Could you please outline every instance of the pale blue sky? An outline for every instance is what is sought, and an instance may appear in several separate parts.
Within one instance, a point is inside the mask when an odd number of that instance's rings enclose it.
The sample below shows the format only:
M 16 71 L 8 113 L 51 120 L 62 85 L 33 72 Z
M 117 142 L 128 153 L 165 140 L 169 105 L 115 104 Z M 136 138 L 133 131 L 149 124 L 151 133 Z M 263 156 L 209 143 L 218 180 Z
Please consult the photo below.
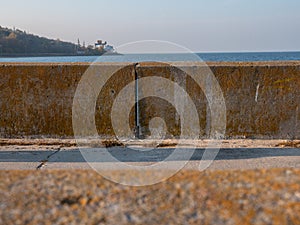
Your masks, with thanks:
M 52 38 L 57 38 L 68 41 L 76 42 L 77 38 L 91 45 L 96 39 L 103 39 L 116 46 L 129 42 L 141 40 L 163 40 L 177 43 L 195 51 L 205 52 L 210 51 L 269 51 L 300 50 L 300 0 L 185 0 L 181 1 L 175 0 L 151 0 L 147 1 L 137 0 L 13 0 L 7 1 L 1 0 L 0 19 L 0 25 L 6 27 L 14 27 L 36 34 Z

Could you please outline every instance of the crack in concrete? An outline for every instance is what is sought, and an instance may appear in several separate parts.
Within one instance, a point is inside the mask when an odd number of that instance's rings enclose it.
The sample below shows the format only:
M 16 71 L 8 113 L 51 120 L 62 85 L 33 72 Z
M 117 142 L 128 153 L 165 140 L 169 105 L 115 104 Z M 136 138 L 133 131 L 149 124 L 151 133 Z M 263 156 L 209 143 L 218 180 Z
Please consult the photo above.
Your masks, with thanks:
M 49 161 L 50 158 L 54 155 L 60 152 L 61 150 L 61 145 L 57 150 L 49 155 L 48 155 L 46 159 L 40 161 L 40 163 L 36 168 L 36 170 L 39 170 L 45 166 L 46 166 L 46 165 Z

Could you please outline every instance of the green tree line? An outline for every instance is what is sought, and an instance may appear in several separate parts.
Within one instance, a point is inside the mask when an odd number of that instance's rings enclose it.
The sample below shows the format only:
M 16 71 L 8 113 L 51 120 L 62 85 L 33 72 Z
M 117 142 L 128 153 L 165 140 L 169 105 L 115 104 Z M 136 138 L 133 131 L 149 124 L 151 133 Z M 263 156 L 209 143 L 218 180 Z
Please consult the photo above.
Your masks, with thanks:
M 60 41 L 59 39 L 55 40 L 37 36 L 38 35 L 29 34 L 24 31 L 17 29 L 13 29 L 4 28 L 0 26 L 0 55 L 41 55 L 45 54 L 70 55 L 84 54 L 99 55 L 105 53 L 100 50 L 91 48 L 92 47 L 86 48 L 72 43 Z

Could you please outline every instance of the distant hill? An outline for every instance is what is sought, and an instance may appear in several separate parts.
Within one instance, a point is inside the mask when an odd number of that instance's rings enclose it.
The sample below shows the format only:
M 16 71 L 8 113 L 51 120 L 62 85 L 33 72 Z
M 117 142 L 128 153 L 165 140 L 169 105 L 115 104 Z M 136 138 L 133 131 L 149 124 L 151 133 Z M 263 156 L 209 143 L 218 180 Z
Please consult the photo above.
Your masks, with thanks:
M 8 28 L 4 28 L 0 26 L 0 57 L 7 56 L 61 56 L 84 55 L 101 55 L 105 53 L 105 50 L 101 49 L 96 49 L 92 47 L 94 46 L 84 47 L 73 43 L 60 41 L 59 39 L 55 40 L 37 36 L 32 34 L 27 33 L 18 29 L 14 30 Z

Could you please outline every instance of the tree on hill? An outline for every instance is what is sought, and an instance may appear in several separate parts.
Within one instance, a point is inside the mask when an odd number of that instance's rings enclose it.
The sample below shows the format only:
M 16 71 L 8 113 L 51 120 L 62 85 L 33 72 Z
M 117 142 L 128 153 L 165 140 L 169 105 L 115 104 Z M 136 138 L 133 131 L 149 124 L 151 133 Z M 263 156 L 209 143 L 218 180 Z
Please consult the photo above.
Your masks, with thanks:
M 76 55 L 79 51 L 86 54 L 90 54 L 99 55 L 104 53 L 97 49 L 86 48 L 82 46 L 78 46 L 72 43 L 60 41 L 59 39 L 55 40 L 49 39 L 31 34 L 27 34 L 25 31 L 17 30 L 19 29 L 14 30 L 0 27 L 0 54 L 5 55 L 39 55 L 46 54 L 69 55 Z

